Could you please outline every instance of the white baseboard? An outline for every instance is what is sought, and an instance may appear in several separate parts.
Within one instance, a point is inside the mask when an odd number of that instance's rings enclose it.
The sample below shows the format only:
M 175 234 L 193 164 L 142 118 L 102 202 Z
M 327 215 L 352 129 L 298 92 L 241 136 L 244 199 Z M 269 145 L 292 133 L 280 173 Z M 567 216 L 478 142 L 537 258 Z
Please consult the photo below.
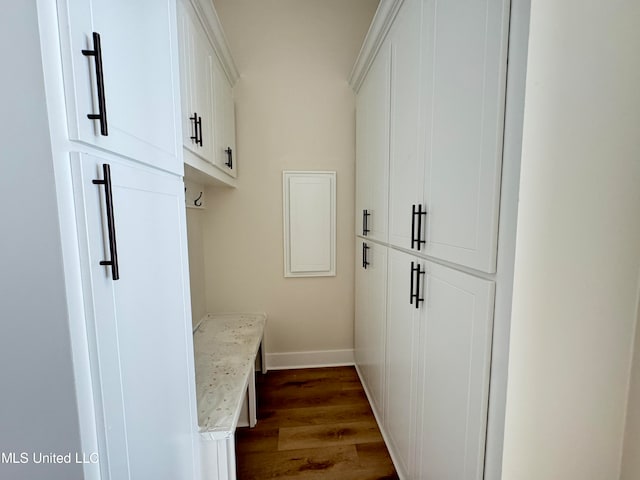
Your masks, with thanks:
M 344 350 L 335 350 L 279 353 L 267 353 L 266 358 L 268 370 L 279 370 L 301 368 L 313 368 L 343 366 L 353 366 L 355 362 L 353 349 L 348 349 Z

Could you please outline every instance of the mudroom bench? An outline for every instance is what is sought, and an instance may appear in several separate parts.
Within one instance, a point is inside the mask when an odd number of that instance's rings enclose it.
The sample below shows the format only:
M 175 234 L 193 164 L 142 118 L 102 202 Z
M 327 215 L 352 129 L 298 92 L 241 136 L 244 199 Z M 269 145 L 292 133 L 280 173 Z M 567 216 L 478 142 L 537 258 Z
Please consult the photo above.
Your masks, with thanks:
M 236 480 L 234 434 L 238 426 L 256 426 L 256 404 L 255 375 L 256 363 L 262 372 L 266 373 L 265 351 L 262 344 L 267 316 L 261 313 L 206 314 L 194 329 L 194 343 L 197 403 L 203 465 L 203 480 Z

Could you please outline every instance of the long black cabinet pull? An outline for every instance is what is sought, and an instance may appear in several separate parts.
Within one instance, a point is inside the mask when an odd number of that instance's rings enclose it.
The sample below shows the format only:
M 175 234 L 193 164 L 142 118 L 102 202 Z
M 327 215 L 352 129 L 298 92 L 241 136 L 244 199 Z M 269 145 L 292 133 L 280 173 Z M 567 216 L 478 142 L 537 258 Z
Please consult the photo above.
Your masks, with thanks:
M 119 280 L 119 270 L 117 254 L 117 249 L 115 225 L 113 210 L 112 184 L 109 164 L 103 164 L 103 180 L 95 179 L 91 183 L 98 185 L 105 185 L 105 194 L 108 232 L 109 238 L 109 242 L 110 260 L 100 261 L 100 265 L 111 266 L 112 276 L 113 280 Z
M 93 56 L 95 65 L 99 114 L 87 114 L 88 119 L 99 120 L 100 124 L 100 131 L 102 136 L 108 136 L 108 130 L 105 93 L 103 69 L 101 43 L 100 34 L 96 32 L 93 32 L 93 50 L 82 49 L 82 54 L 86 56 Z
M 196 144 L 197 144 L 202 147 L 203 145 L 202 124 L 202 118 L 200 115 L 196 121 Z
M 362 231 L 362 235 L 365 236 L 371 231 L 368 227 L 368 219 L 370 215 L 371 215 L 367 209 L 363 210 Z
M 415 300 L 415 308 L 418 309 L 420 302 L 424 302 L 424 298 L 420 296 L 421 289 L 420 286 L 420 277 L 426 274 L 426 270 L 421 270 L 420 264 L 416 262 L 411 262 L 411 283 L 410 304 L 414 304 L 414 298 Z M 414 280 L 414 273 L 415 275 L 415 283 Z
M 422 215 L 426 216 L 427 211 L 422 209 L 422 204 L 414 205 L 413 203 L 412 208 L 412 214 L 411 237 L 411 249 L 415 249 L 417 244 L 417 250 L 420 251 L 421 249 L 421 245 L 426 244 L 426 240 L 422 239 Z M 416 216 L 417 218 L 417 226 L 416 223 Z
M 225 148 L 225 153 L 226 153 L 228 158 L 226 163 L 225 164 L 229 169 L 233 168 L 232 149 L 229 147 L 228 146 L 226 150 Z
M 368 269 L 367 268 L 370 264 L 368 260 L 368 251 L 370 248 L 367 244 L 363 242 L 362 255 L 363 260 L 362 265 L 364 269 Z
M 197 145 L 198 143 L 198 116 L 196 112 L 194 112 L 193 116 L 189 117 L 189 119 L 192 123 L 194 135 L 190 136 L 190 139 L 194 141 Z

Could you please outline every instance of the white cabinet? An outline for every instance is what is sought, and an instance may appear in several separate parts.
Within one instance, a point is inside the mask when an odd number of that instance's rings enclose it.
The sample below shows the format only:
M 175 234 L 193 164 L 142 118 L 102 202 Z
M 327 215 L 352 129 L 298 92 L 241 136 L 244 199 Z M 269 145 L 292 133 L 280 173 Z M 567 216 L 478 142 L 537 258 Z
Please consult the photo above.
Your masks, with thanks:
M 103 478 L 117 480 L 148 478 L 172 480 L 197 478 L 198 465 L 194 463 L 197 426 L 186 251 L 186 233 L 182 178 L 128 162 L 104 159 L 85 154 L 72 154 L 73 183 L 84 290 L 87 329 L 94 391 L 94 407 L 97 411 L 99 452 Z M 95 184 L 94 180 L 105 181 L 104 165 L 110 165 L 110 184 Z M 100 263 L 115 260 L 119 267 L 119 279 L 114 279 L 114 267 Z
M 389 158 L 389 117 L 390 47 L 386 43 L 381 48 L 360 90 L 356 99 L 356 234 L 380 241 L 387 241 L 388 208 L 387 203 Z
M 418 153 L 418 136 L 420 107 L 420 54 L 421 50 L 420 35 L 422 0 L 411 0 L 404 3 L 395 20 L 388 38 L 392 47 L 391 101 L 390 140 L 389 195 L 389 243 L 396 246 L 408 248 L 416 244 L 411 241 L 412 229 L 417 230 L 420 218 L 412 215 L 412 207 L 422 204 L 424 165 Z
M 421 315 L 421 310 L 415 308 L 411 294 L 416 291 L 415 276 L 411 266 L 417 266 L 418 258 L 394 249 L 388 249 L 388 285 L 386 342 L 385 403 L 384 426 L 391 444 L 390 448 L 395 454 L 396 468 L 405 475 L 411 471 L 412 464 L 416 413 L 416 400 L 418 367 L 417 356 Z
M 466 1 L 451 3 L 414 1 L 404 3 L 389 33 L 392 49 L 389 221 L 389 244 L 490 273 L 495 272 L 500 186 L 509 4 L 507 0 Z
M 387 247 L 361 239 L 357 239 L 356 244 L 357 259 L 356 264 L 355 311 L 355 351 L 356 361 L 360 374 L 364 377 L 366 386 L 374 409 L 381 422 L 384 416 L 384 393 L 386 310 L 387 268 Z
M 237 174 L 237 158 L 235 134 L 235 109 L 233 95 L 233 88 L 235 68 L 229 56 L 225 56 L 223 51 L 226 46 L 219 22 L 212 5 L 205 2 L 185 0 L 178 0 L 178 28 L 182 101 L 183 144 L 185 149 L 185 163 L 199 171 L 230 184 Z
M 427 211 L 425 229 L 421 234 L 426 241 L 425 254 L 491 273 L 496 272 L 496 261 L 500 187 L 509 18 L 509 0 L 464 0 L 455 2 L 425 3 L 425 13 L 423 18 L 422 99 L 423 116 L 420 153 L 425 165 L 424 205 Z
M 132 2 L 128 0 L 64 0 L 59 3 L 59 18 L 66 106 L 68 120 L 69 138 L 145 162 L 162 169 L 181 174 L 183 169 L 177 148 L 179 135 L 179 95 L 174 86 L 178 81 L 178 53 L 176 49 L 175 4 L 173 0 L 144 0 Z
M 424 266 L 425 270 L 423 289 L 424 301 L 420 306 L 421 312 L 418 366 L 419 370 L 416 417 L 416 453 L 412 479 L 435 478 L 441 480 L 483 480 L 484 467 L 494 298 L 494 282 L 471 276 L 427 261 Z
M 182 107 L 183 143 L 184 147 L 210 163 L 214 163 L 214 122 L 212 65 L 214 60 L 214 54 L 202 25 L 192 9 L 182 2 L 178 2 L 178 22 Z
M 486 429 L 494 294 L 494 283 L 419 258 L 393 249 L 389 249 L 387 326 L 386 335 L 386 398 L 384 424 L 401 470 L 409 478 L 434 478 L 446 480 L 479 480 L 483 478 L 484 452 Z
M 219 62 L 212 62 L 212 73 L 214 93 L 214 120 L 215 142 L 214 161 L 216 166 L 234 178 L 237 174 L 237 165 L 235 131 L 235 107 L 233 97 L 232 86 L 223 69 Z

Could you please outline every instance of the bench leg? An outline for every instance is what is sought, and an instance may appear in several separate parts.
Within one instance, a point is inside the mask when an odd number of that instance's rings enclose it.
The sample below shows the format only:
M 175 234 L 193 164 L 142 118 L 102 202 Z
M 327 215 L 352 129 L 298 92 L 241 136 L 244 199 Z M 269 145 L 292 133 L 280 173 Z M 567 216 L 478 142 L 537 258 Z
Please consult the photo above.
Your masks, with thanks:
M 255 374 L 255 368 L 253 365 L 251 369 L 250 378 L 248 384 L 248 404 L 249 424 L 250 428 L 254 428 L 257 422 L 256 397 Z

